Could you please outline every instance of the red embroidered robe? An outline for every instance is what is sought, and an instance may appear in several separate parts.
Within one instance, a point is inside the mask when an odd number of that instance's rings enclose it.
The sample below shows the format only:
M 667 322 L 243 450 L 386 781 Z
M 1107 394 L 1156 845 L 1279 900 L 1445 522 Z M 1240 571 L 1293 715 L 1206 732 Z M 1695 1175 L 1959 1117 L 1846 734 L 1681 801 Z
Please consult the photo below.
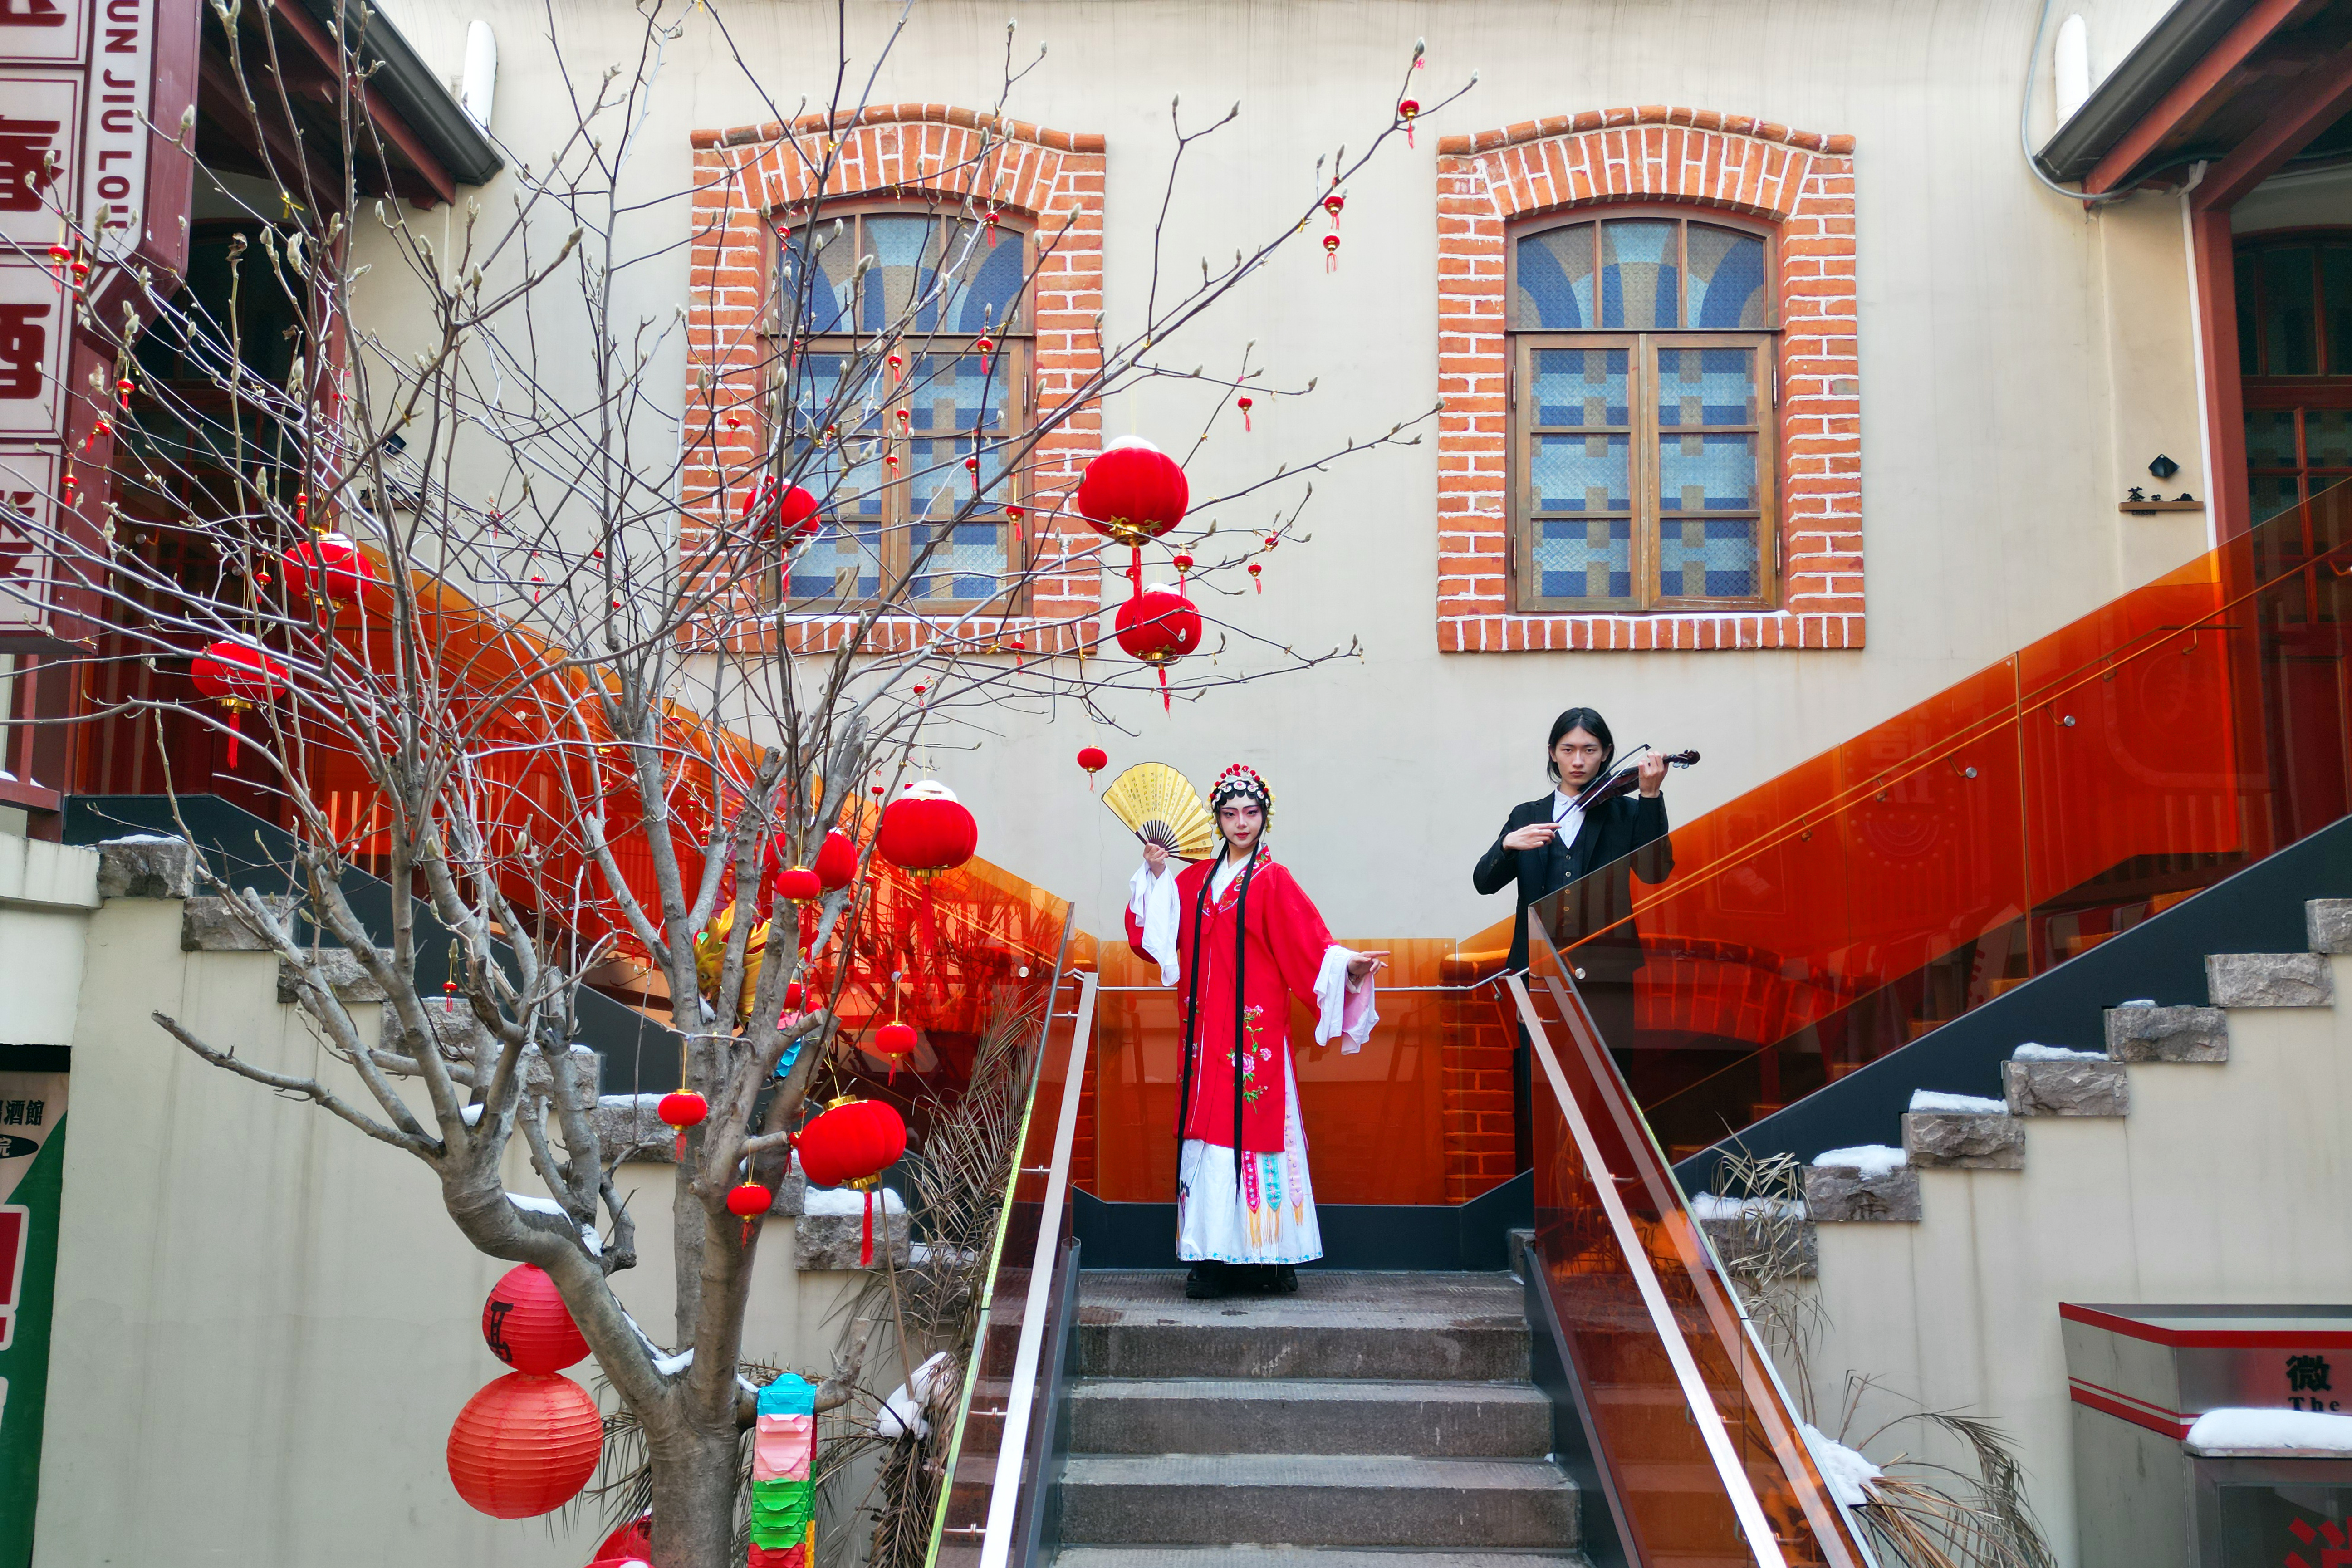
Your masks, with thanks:
M 1333 942 L 1318 911 L 1286 869 L 1261 850 L 1254 868 L 1234 879 L 1201 916 L 1202 891 L 1219 862 L 1213 859 L 1189 865 L 1176 873 L 1181 921 L 1178 942 L 1180 1017 L 1187 1016 L 1189 1093 L 1179 1116 L 1179 1136 L 1223 1147 L 1234 1147 L 1236 1014 L 1249 1049 L 1241 1063 L 1241 1147 L 1248 1152 L 1277 1153 L 1284 1146 L 1286 1075 L 1290 1071 L 1287 1028 L 1291 996 L 1316 1009 L 1318 975 Z M 1141 957 L 1141 925 L 1131 909 L 1127 915 L 1128 940 Z M 1235 921 L 1238 911 L 1247 923 L 1237 955 Z

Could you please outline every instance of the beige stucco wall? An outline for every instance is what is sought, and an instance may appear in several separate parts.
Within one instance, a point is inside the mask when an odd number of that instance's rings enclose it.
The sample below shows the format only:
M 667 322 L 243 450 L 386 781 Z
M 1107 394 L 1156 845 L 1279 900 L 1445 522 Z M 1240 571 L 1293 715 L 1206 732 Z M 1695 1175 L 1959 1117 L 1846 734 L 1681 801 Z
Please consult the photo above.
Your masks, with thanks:
M 2031 1496 L 2065 1568 L 2077 1562 L 2070 1407 L 2057 1309 L 2060 1302 L 2328 1303 L 2352 1299 L 2352 1260 L 2330 1245 L 2352 1200 L 2352 1166 L 2341 1133 L 2352 1113 L 2352 1012 L 2338 1008 L 2232 1009 L 2227 1064 L 2129 1066 L 2130 1112 L 2125 1119 L 2027 1118 L 2025 1164 L 2021 1172 L 1921 1171 L 1923 1221 L 1821 1226 L 1819 1298 L 1826 1318 L 1811 1363 L 1817 1404 L 1834 1434 L 1849 1371 L 1876 1376 L 1900 1396 L 1997 1420 L 2020 1446 Z M 1937 1451 L 1915 1424 L 1892 1432 L 1872 1453 Z M 1850 1433 L 1865 1434 L 1898 1407 L 1893 1399 L 1866 1395 Z M 2352 995 L 2352 960 L 2332 959 L 2337 996 Z M 1997 1085 L 1975 1083 L 1935 1086 L 1967 1093 L 1996 1093 Z M 2185 1554 L 2148 1561 L 2148 1568 L 2185 1564 Z
M 0 1045 L 69 1045 L 75 1032 L 88 913 L 98 905 L 96 853 L 0 832 Z
M 2120 517 L 2115 503 L 2159 450 L 2183 466 L 2172 486 L 2205 494 L 2185 252 L 2178 198 L 2148 195 L 2091 216 L 2032 180 L 2017 144 L 2020 91 L 2039 5 L 2029 0 L 1957 7 L 1826 0 L 1786 4 L 1245 3 L 1080 0 L 1016 8 L 1020 48 L 1050 47 L 1008 108 L 1045 126 L 1108 134 L 1107 305 L 1113 331 L 1139 321 L 1174 95 L 1196 121 L 1240 100 L 1240 121 L 1200 147 L 1165 226 L 1167 258 L 1179 271 L 1276 232 L 1307 197 L 1314 159 L 1383 123 L 1415 37 L 1428 37 L 1430 64 L 1412 86 L 1428 102 L 1479 70 L 1477 88 L 1350 184 L 1339 271 L 1301 245 L 1207 322 L 1164 345 L 1171 363 L 1232 365 L 1247 342 L 1279 383 L 1321 382 L 1314 398 L 1260 410 L 1255 435 L 1221 434 L 1192 465 L 1200 495 L 1419 414 L 1435 400 L 1433 163 L 1438 135 L 1613 104 L 1675 103 L 1856 135 L 1869 642 L 1866 652 L 1440 657 L 1434 648 L 1435 460 L 1428 447 L 1349 461 L 1318 478 L 1305 542 L 1270 559 L 1264 594 L 1215 602 L 1214 613 L 1304 651 L 1362 643 L 1362 659 L 1180 706 L 1171 718 L 1142 694 L 1115 710 L 1131 735 L 1091 729 L 1075 710 L 1010 716 L 971 753 L 942 744 L 938 769 L 979 811 L 983 855 L 1076 900 L 1095 930 L 1114 924 L 1132 843 L 1089 799 L 1071 754 L 1094 740 L 1120 765 L 1154 757 L 1205 778 L 1235 758 L 1264 768 L 1282 797 L 1276 843 L 1341 929 L 1422 935 L 1464 934 L 1508 911 L 1471 893 L 1466 871 L 1509 804 L 1538 792 L 1543 728 L 1570 702 L 1600 706 L 1622 739 L 1699 746 L 1707 761 L 1669 790 L 1685 818 L 1855 732 L 2204 547 L 2202 516 Z M 454 75 L 472 17 L 496 28 L 502 63 L 493 128 L 517 160 L 541 163 L 560 120 L 547 12 L 512 0 L 392 0 L 391 10 L 429 60 Z M 696 11 L 667 49 L 629 176 L 640 194 L 683 187 L 689 131 L 770 117 Z M 992 96 L 1005 7 L 926 0 L 874 82 L 873 100 L 977 104 Z M 825 91 L 830 6 L 730 5 L 727 24 L 779 104 Z M 634 55 L 632 14 L 616 7 L 551 14 L 574 71 Z M 1108 408 L 1105 429 L 1178 437 L 1204 407 L 1195 391 L 1173 384 Z M 2109 69 L 2163 6 L 2152 0 L 2087 5 L 2095 70 Z M 666 319 L 687 291 L 682 247 L 629 276 L 629 313 Z M 363 287 L 369 325 L 395 332 L 404 284 L 386 264 Z M 683 238 L 680 203 L 636 217 L 628 243 L 644 254 Z M 851 47 L 861 76 L 897 5 L 850 6 Z M 1233 511 L 1229 527 L 1263 522 L 1270 503 Z M 514 183 L 504 174 L 482 196 L 495 210 Z
M 440 1458 L 449 1426 L 467 1398 L 505 1369 L 482 1343 L 478 1325 L 484 1294 L 510 1265 L 474 1253 L 445 1215 L 436 1184 L 423 1165 L 319 1111 L 205 1065 L 163 1035 L 149 1016 L 159 1009 L 251 1061 L 352 1081 L 323 1059 L 296 1009 L 275 1002 L 275 959 L 257 953 L 181 953 L 178 901 L 112 900 L 89 918 L 73 1049 L 70 1122 L 36 1565 L 234 1563 L 257 1568 L 402 1568 L 425 1561 L 467 1568 L 577 1568 L 598 1541 L 593 1517 L 502 1522 L 475 1513 L 455 1494 Z M 828 1367 L 852 1274 L 792 1274 L 793 1221 L 770 1226 L 760 1255 L 745 1353 L 820 1373 Z M 615 1279 L 622 1300 L 658 1341 L 670 1338 L 670 1166 L 623 1166 L 644 1266 Z M 518 1158 L 508 1178 L 511 1191 L 541 1192 Z M 570 1373 L 593 1388 L 593 1363 Z

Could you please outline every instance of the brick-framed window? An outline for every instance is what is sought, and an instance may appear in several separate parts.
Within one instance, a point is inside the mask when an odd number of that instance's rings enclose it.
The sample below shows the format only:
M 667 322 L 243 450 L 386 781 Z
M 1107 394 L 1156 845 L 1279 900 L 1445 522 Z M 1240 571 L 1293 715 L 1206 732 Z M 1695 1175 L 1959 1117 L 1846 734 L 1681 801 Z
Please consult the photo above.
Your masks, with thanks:
M 919 647 L 937 637 L 1024 639 L 1030 652 L 1070 651 L 1083 640 L 1076 621 L 1100 607 L 1095 535 L 1061 511 L 1101 437 L 1098 407 L 1073 401 L 1101 367 L 1094 324 L 1101 310 L 1105 140 L 939 104 L 910 103 L 692 133 L 696 181 L 688 310 L 688 407 L 713 412 L 695 437 L 684 477 L 687 547 L 735 510 L 787 405 L 773 384 L 781 363 L 772 291 L 781 258 L 776 231 L 796 213 L 821 210 L 823 221 L 896 208 L 960 213 L 969 201 L 997 216 L 998 247 L 1022 243 L 1032 278 L 1014 333 L 994 333 L 991 382 L 1026 406 L 1005 405 L 1006 429 L 1061 421 L 1037 440 L 1019 481 L 1027 512 L 1019 546 L 1037 568 L 1024 604 L 993 606 L 963 594 L 975 573 L 947 572 L 935 590 L 875 626 L 866 646 L 880 652 Z M 855 618 L 837 604 L 791 617 L 782 634 L 796 652 L 835 648 L 852 631 Z M 745 578 L 730 637 L 773 642 L 775 621 L 756 616 L 757 578 Z M 968 353 L 940 367 L 930 389 L 953 401 L 969 392 L 967 413 L 980 407 L 978 381 L 962 374 Z M 946 439 L 914 428 L 922 412 L 909 395 L 905 441 Z M 953 478 L 968 486 L 961 448 L 953 453 Z
M 1512 604 L 1518 611 L 1765 608 L 1773 605 L 1779 553 L 1774 456 L 1777 311 L 1770 298 L 1774 234 L 1769 228 L 1669 207 L 1632 205 L 1555 214 L 1513 228 L 1509 247 L 1510 440 L 1508 454 Z
M 805 611 L 854 608 L 901 579 L 927 548 L 926 571 L 908 581 L 903 598 L 926 611 L 990 608 L 1018 615 L 1028 595 L 1017 586 L 1035 536 L 1016 527 L 1004 508 L 1025 503 L 1024 476 L 1003 472 L 1003 444 L 1020 435 L 1034 409 L 1026 285 L 1033 251 L 1028 227 L 1003 218 L 983 225 L 922 201 L 826 207 L 815 225 L 789 211 L 776 221 L 769 358 L 784 365 L 772 416 L 788 427 L 782 460 L 812 492 L 831 501 L 820 536 L 792 560 L 789 601 Z M 906 322 L 896 367 L 874 354 L 875 335 Z M 967 514 L 961 505 L 976 489 L 988 508 Z M 973 477 L 964 465 L 977 452 L 983 470 Z
M 1445 652 L 1674 648 L 1861 647 L 1864 636 L 1852 140 L 1689 109 L 1641 108 L 1592 112 L 1441 140 L 1439 150 L 1440 364 L 1439 643 Z M 1643 220 L 1674 224 L 1675 326 L 1663 327 L 1654 258 L 1646 321 L 1622 324 L 1629 271 L 1617 274 L 1620 313 L 1610 325 L 1605 228 L 1593 230 L 1593 325 L 1538 331 L 1518 326 L 1517 240 L 1586 225 Z M 1760 241 L 1763 297 L 1729 330 L 1705 310 L 1691 326 L 1692 274 L 1718 268 L 1736 246 L 1725 235 Z M 1612 353 L 1623 354 L 1628 391 L 1622 402 L 1563 395 L 1544 407 L 1544 375 L 1609 378 Z M 1707 488 L 1729 472 L 1728 453 L 1753 438 L 1753 496 Z M 1734 522 L 1756 530 L 1752 582 L 1738 577 Z M 1611 490 L 1610 438 L 1626 454 L 1624 485 Z M 1677 396 L 1636 399 L 1644 374 L 1652 394 L 1675 380 Z M 1678 393 L 1685 369 L 1698 377 L 1696 406 Z M 1603 474 L 1557 461 L 1593 454 Z M 1702 267 L 1688 252 L 1692 232 L 1703 233 Z M 1623 572 L 1608 571 L 1614 544 L 1623 544 Z M 1561 437 L 1539 458 L 1538 437 Z

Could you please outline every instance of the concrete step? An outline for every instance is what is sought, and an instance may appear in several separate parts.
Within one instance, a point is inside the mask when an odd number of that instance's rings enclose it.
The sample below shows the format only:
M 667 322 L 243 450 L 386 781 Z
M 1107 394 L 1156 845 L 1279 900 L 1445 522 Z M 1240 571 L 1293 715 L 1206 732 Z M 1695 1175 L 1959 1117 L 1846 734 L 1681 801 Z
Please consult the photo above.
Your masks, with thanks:
M 1295 1546 L 1078 1546 L 1063 1548 L 1054 1560 L 1057 1568 L 1590 1568 L 1589 1559 L 1580 1552 L 1542 1551 L 1479 1552 L 1396 1550 L 1359 1550 Z
M 1173 1271 L 1091 1271 L 1082 1278 L 1077 1340 L 1080 1371 L 1087 1376 L 1125 1378 L 1368 1378 L 1488 1382 L 1522 1381 L 1529 1375 L 1529 1339 L 1519 1285 L 1506 1274 L 1422 1274 L 1300 1270 L 1297 1294 L 1194 1301 L 1183 1298 L 1183 1274 Z
M 1071 1455 L 1062 1480 L 1063 1540 L 1069 1543 L 1108 1545 L 1275 1543 L 1311 1546 L 1569 1550 L 1579 1545 L 1578 1489 L 1549 1460 L 1300 1455 Z
M 1542 1458 L 1552 1447 L 1552 1411 L 1548 1398 L 1527 1383 L 1181 1379 L 1140 1381 L 1109 1379 L 1081 1381 L 1070 1389 L 1071 1448 L 1093 1454 L 1379 1454 L 1441 1458 Z
M 2308 952 L 2298 953 L 2215 953 L 2207 956 L 2209 1001 L 2219 1008 L 2331 1006 L 2334 999 L 2331 971 L 2325 954 Z

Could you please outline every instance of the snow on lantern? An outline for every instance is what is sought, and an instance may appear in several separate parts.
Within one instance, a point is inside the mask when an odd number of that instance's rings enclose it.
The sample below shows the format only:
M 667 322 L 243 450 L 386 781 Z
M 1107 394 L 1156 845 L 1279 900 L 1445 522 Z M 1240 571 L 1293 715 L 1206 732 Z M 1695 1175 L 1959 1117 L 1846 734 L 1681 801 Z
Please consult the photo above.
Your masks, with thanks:
M 326 531 L 289 549 L 281 558 L 286 583 L 292 593 L 307 595 L 314 595 L 338 605 L 351 605 L 358 602 L 363 588 L 378 580 L 373 563 L 349 535 Z
M 1151 443 L 1137 436 L 1112 442 L 1086 465 L 1076 497 L 1080 516 L 1097 532 L 1131 548 L 1130 582 L 1140 583 L 1140 544 L 1167 531 L 1181 521 L 1189 504 L 1189 486 L 1182 467 Z
M 879 1174 L 904 1155 L 907 1128 L 897 1111 L 884 1102 L 847 1097 L 832 1101 L 825 1110 L 802 1129 L 795 1143 L 807 1181 L 821 1187 L 850 1187 L 865 1194 L 860 1267 L 870 1267 L 873 1260 L 873 1191 Z
M 552 1374 L 575 1364 L 587 1356 L 589 1350 L 551 1277 L 535 1266 L 525 1264 L 511 1269 L 493 1287 L 485 1302 L 481 1326 L 484 1338 L 491 1352 L 516 1372 Z
M 582 1385 L 560 1374 L 517 1372 L 495 1379 L 469 1400 L 453 1424 L 446 1447 L 446 1465 L 454 1486 L 468 1506 L 492 1517 L 512 1520 L 547 1514 L 577 1496 L 593 1476 L 603 1447 L 603 1422 L 594 1400 Z
M 238 761 L 241 713 L 284 693 L 289 671 L 283 663 L 253 646 L 224 639 L 210 643 L 192 662 L 191 677 L 199 694 L 220 701 L 228 715 L 232 734 L 228 744 L 226 764 L 233 771 Z
M 877 850 L 887 861 L 903 870 L 926 877 L 963 865 L 976 851 L 977 826 L 975 818 L 947 786 L 929 780 L 912 785 L 883 810 L 878 829 Z
M 1136 594 L 1118 609 L 1113 621 L 1117 641 L 1124 651 L 1156 668 L 1163 698 L 1163 711 L 1170 710 L 1167 666 L 1198 647 L 1203 627 L 1198 608 L 1181 594 L 1164 584 L 1158 584 Z

